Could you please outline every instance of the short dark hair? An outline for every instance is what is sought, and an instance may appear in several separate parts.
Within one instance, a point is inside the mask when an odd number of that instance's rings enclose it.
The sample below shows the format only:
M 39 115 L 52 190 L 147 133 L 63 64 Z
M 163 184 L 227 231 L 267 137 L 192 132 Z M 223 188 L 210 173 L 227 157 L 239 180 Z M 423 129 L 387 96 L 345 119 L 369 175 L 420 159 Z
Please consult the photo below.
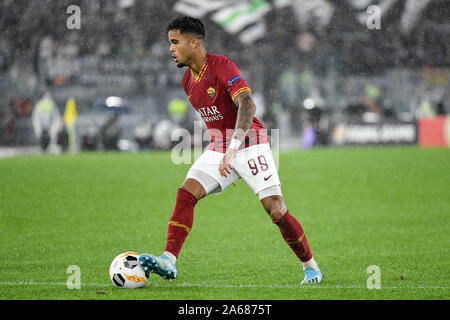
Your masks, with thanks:
M 169 25 L 167 29 L 167 33 L 168 32 L 172 30 L 180 30 L 180 33 L 192 33 L 202 38 L 202 40 L 205 36 L 205 29 L 203 23 L 199 19 L 187 16 L 180 16 L 182 17 L 175 18 Z

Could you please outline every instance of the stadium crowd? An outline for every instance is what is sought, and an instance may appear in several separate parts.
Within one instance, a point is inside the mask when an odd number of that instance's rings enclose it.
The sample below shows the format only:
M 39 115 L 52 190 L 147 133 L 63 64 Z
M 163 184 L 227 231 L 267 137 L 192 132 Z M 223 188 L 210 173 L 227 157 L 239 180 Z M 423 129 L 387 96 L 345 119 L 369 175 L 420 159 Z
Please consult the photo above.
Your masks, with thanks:
M 358 112 L 354 105 L 391 117 L 405 110 L 416 116 L 409 107 L 404 107 L 392 97 L 386 98 L 386 91 L 391 83 L 383 85 L 383 78 L 391 78 L 390 70 L 407 70 L 408 75 L 401 77 L 412 83 L 417 77 L 410 70 L 437 69 L 438 77 L 448 77 L 448 72 L 440 72 L 450 67 L 450 6 L 443 0 L 430 0 L 408 32 L 401 31 L 403 15 L 408 9 L 405 1 L 397 1 L 383 17 L 381 30 L 370 30 L 357 19 L 365 8 L 352 5 L 352 1 L 323 1 L 316 2 L 333 9 L 326 24 L 317 23 L 326 19 L 319 14 L 318 19 L 302 20 L 297 11 L 289 5 L 268 12 L 264 17 L 266 24 L 266 34 L 250 44 L 243 43 L 208 17 L 203 18 L 208 31 L 207 44 L 211 52 L 225 54 L 239 65 L 265 104 L 263 119 L 268 127 L 280 126 L 277 111 L 287 110 L 290 114 L 292 132 L 297 133 L 302 130 L 302 125 L 306 120 L 318 126 L 321 116 Z M 180 14 L 172 9 L 178 0 L 161 1 L 127 0 L 81 0 L 43 1 L 5 0 L 0 5 L 0 83 L 1 127 L 0 144 L 26 143 L 26 139 L 19 139 L 15 123 L 16 119 L 30 119 L 33 107 L 46 91 L 51 91 L 61 112 L 69 95 L 78 95 L 80 110 L 90 111 L 100 96 L 110 90 L 118 90 L 126 97 L 155 95 L 156 99 L 156 111 L 168 115 L 167 106 L 179 86 L 180 73 L 174 69 L 168 56 L 167 41 L 164 36 L 167 21 Z M 71 4 L 81 7 L 81 29 L 68 31 L 66 24 L 69 14 L 65 11 Z M 441 109 L 446 113 L 445 93 L 432 91 L 429 101 L 436 112 L 440 102 Z M 357 80 L 350 81 L 354 87 L 340 87 L 340 78 L 369 79 L 367 84 L 357 85 Z M 313 98 L 312 109 L 304 103 Z M 371 83 L 370 76 L 379 79 Z M 137 112 L 145 112 L 143 107 Z

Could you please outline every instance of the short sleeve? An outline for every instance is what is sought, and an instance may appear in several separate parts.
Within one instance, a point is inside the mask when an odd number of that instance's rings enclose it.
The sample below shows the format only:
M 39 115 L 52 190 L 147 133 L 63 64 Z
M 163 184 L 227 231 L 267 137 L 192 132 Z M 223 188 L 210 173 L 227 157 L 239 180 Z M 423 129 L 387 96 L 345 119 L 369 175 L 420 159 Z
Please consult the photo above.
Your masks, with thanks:
M 184 73 L 184 74 L 182 78 L 181 83 L 182 87 L 186 93 L 186 95 L 188 91 L 187 90 L 188 73 L 189 69 Z
M 248 85 L 243 78 L 242 75 L 237 67 L 233 62 L 228 59 L 223 59 L 223 64 L 220 68 L 220 74 L 219 78 L 223 85 L 225 87 L 231 98 L 234 101 L 237 95 L 242 92 L 247 91 L 252 91 Z

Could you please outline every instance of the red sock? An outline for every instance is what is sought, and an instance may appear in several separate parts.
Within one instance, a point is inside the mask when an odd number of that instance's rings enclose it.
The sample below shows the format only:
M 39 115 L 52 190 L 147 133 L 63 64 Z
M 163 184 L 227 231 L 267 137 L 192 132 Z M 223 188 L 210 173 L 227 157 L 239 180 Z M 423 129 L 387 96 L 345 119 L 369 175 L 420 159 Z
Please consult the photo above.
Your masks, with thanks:
M 175 206 L 171 217 L 168 224 L 166 243 L 165 250 L 178 257 L 180 251 L 186 238 L 190 231 L 193 225 L 194 207 L 198 200 L 189 192 L 181 188 L 179 188 L 177 192 Z
M 273 221 L 273 223 L 277 224 L 284 239 L 300 260 L 303 262 L 309 261 L 312 257 L 311 251 L 302 227 L 295 217 L 290 215 L 288 210 L 285 215 L 278 221 Z

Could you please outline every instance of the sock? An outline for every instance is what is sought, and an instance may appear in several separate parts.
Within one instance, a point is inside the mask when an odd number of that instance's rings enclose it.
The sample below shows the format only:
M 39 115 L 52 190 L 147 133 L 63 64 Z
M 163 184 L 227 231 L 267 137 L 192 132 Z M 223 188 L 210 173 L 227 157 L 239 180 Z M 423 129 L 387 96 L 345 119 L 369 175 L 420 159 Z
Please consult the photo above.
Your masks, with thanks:
M 290 215 L 288 210 L 283 217 L 277 221 L 273 221 L 279 228 L 283 238 L 290 247 L 303 264 L 309 262 L 312 258 L 312 254 L 308 243 L 302 227 L 295 217 Z
M 174 264 L 176 264 L 177 258 L 177 257 L 170 252 L 168 251 L 164 251 L 163 254 L 168 257 L 170 261 Z
M 318 267 L 314 259 L 315 258 L 311 258 L 309 261 L 303 262 L 302 261 L 303 270 L 304 270 L 308 268 L 312 268 L 318 270 Z
M 193 223 L 194 207 L 198 200 L 189 192 L 181 188 L 179 188 L 177 192 L 175 206 L 171 217 L 169 220 L 167 231 L 166 245 L 164 250 L 170 253 L 177 258 L 186 238 L 192 227 Z

